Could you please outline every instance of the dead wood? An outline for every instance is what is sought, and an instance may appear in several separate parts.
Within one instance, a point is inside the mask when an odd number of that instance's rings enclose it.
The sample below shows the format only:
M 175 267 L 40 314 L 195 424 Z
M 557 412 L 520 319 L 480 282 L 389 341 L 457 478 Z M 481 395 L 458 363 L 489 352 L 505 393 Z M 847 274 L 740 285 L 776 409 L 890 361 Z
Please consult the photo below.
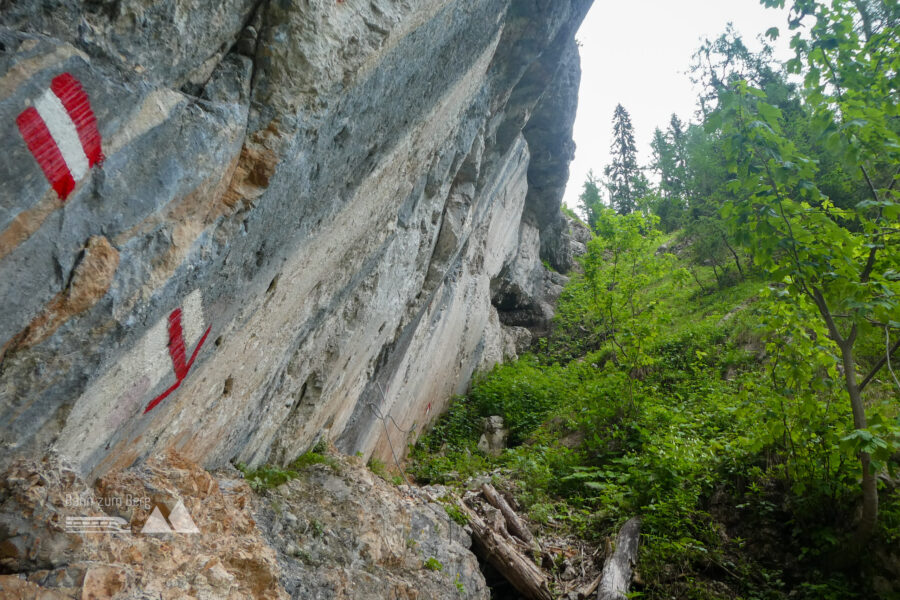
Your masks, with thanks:
M 615 550 L 606 561 L 602 572 L 597 596 L 597 600 L 626 600 L 626 595 L 631 582 L 634 567 L 636 563 L 640 533 L 640 519 L 636 517 L 626 522 L 620 530 L 617 537 Z
M 527 556 L 518 550 L 516 546 L 508 541 L 499 533 L 490 528 L 480 516 L 460 500 L 457 505 L 467 516 L 474 540 L 486 560 L 528 600 L 554 600 L 546 577 L 538 566 Z
M 508 531 L 530 545 L 535 541 L 533 535 L 526 525 L 502 496 L 497 491 L 490 483 L 484 483 L 481 489 L 485 498 L 491 505 L 500 510 L 506 521 Z

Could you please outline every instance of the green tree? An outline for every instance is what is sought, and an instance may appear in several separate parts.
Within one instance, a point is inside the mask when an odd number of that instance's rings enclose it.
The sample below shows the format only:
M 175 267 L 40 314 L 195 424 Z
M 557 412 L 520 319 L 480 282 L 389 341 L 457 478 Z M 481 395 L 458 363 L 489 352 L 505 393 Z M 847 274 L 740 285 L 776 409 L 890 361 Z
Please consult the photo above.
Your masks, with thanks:
M 648 351 L 662 328 L 656 308 L 659 299 L 654 298 L 650 284 L 674 268 L 675 258 L 672 254 L 657 254 L 660 234 L 657 228 L 657 217 L 636 212 L 625 215 L 616 214 L 612 209 L 607 209 L 598 215 L 596 235 L 587 245 L 587 252 L 582 261 L 584 268 L 584 281 L 589 292 L 592 311 L 602 330 L 602 337 L 613 346 L 616 356 L 615 360 L 629 375 L 653 361 Z M 633 390 L 629 378 L 629 397 L 633 400 Z M 679 277 L 686 275 L 679 269 Z
M 641 191 L 647 191 L 639 189 L 646 181 L 641 172 L 637 160 L 637 153 L 632 122 L 629 113 L 622 105 L 618 104 L 615 109 L 613 117 L 613 141 L 610 148 L 612 159 L 611 164 L 606 166 L 604 170 L 611 206 L 620 214 L 627 214 L 635 210 Z
M 632 210 L 639 210 L 649 215 L 649 205 L 648 198 L 651 194 L 652 188 L 649 181 L 642 171 L 639 170 L 630 180 L 630 190 L 633 197 L 634 206 Z
M 791 306 L 781 314 L 805 327 L 819 343 L 804 345 L 805 353 L 791 353 L 795 370 L 831 360 L 827 373 L 809 369 L 795 380 L 799 383 L 825 376 L 839 380 L 850 402 L 855 430 L 844 437 L 845 446 L 858 456 L 862 473 L 862 512 L 855 541 L 861 546 L 874 531 L 878 515 L 877 473 L 894 450 L 890 422 L 869 418 L 862 393 L 880 365 L 860 379 L 857 343 L 863 333 L 879 327 L 887 338 L 900 327 L 897 311 L 900 292 L 900 226 L 900 196 L 896 186 L 900 169 L 900 137 L 897 133 L 900 56 L 900 28 L 887 22 L 874 29 L 874 19 L 863 16 L 858 9 L 871 3 L 834 0 L 827 5 L 813 0 L 796 0 L 791 28 L 798 28 L 807 15 L 814 18 L 807 37 L 798 32 L 791 41 L 797 56 L 788 63 L 790 71 L 804 75 L 803 99 L 811 118 L 810 131 L 868 192 L 868 198 L 841 208 L 819 188 L 817 162 L 785 134 L 783 110 L 772 104 L 764 90 L 745 81 L 734 82 L 730 91 L 720 94 L 718 112 L 707 121 L 710 128 L 721 127 L 730 169 L 735 178 L 728 187 L 734 196 L 721 210 L 737 238 L 769 274 L 778 303 Z M 784 0 L 761 0 L 768 5 L 784 5 Z M 888 357 L 896 346 L 885 348 Z
M 593 229 L 596 224 L 597 217 L 604 207 L 600 191 L 600 180 L 594 175 L 593 171 L 589 171 L 586 179 L 583 185 L 583 190 L 579 197 L 579 207 L 582 211 L 590 227 Z
M 705 117 L 715 110 L 720 93 L 730 87 L 734 82 L 744 80 L 761 89 L 765 89 L 769 82 L 778 79 L 778 75 L 773 68 L 773 51 L 770 45 L 764 43 L 762 49 L 758 52 L 751 51 L 729 22 L 724 33 L 714 40 L 706 39 L 693 56 L 693 62 L 689 70 L 692 82 L 699 88 L 698 104 L 700 114 Z
M 731 282 L 728 277 L 728 263 L 733 261 L 737 268 L 737 275 L 742 280 L 744 275 L 742 264 L 736 250 L 729 241 L 725 231 L 725 223 L 717 216 L 700 216 L 689 224 L 687 231 L 691 240 L 688 251 L 692 264 L 711 267 L 717 283 L 720 288 L 724 287 Z
M 656 127 L 651 143 L 652 161 L 650 167 L 659 177 L 659 183 L 656 190 L 656 194 L 648 198 L 651 211 L 660 218 L 660 225 L 666 233 L 673 231 L 682 225 L 685 202 L 686 157 L 685 152 L 685 132 L 678 116 L 673 113 L 668 130 L 664 132 Z
M 651 169 L 657 173 L 660 179 L 659 186 L 661 195 L 668 197 L 678 194 L 675 171 L 676 158 L 674 149 L 665 135 L 662 130 L 657 127 L 654 131 L 651 143 L 652 160 L 651 165 Z
M 685 150 L 686 136 L 683 125 L 677 115 L 672 114 L 670 124 L 665 133 L 658 128 L 655 129 L 651 145 L 652 156 L 651 169 L 657 173 L 660 179 L 659 188 L 660 195 L 666 198 L 682 198 L 685 191 L 686 161 Z
M 685 126 L 677 115 L 673 113 L 670 119 L 670 123 L 666 133 L 667 138 L 672 150 L 674 161 L 672 173 L 670 176 L 670 184 L 673 194 L 680 196 L 684 196 L 685 192 L 687 169 L 687 159 L 686 148 L 687 136 Z
M 685 166 L 677 168 L 677 177 L 682 178 L 680 184 L 684 195 L 683 199 L 660 200 L 654 212 L 660 216 L 662 225 L 666 231 L 674 230 L 673 224 L 682 229 L 680 237 L 686 248 L 691 264 L 691 270 L 696 275 L 695 267 L 703 266 L 711 268 L 720 287 L 728 283 L 728 264 L 734 262 L 738 278 L 743 278 L 745 269 L 736 243 L 719 214 L 720 208 L 729 196 L 727 185 L 731 177 L 722 154 L 722 143 L 715 132 L 707 133 L 702 126 L 691 125 L 681 135 L 679 161 Z

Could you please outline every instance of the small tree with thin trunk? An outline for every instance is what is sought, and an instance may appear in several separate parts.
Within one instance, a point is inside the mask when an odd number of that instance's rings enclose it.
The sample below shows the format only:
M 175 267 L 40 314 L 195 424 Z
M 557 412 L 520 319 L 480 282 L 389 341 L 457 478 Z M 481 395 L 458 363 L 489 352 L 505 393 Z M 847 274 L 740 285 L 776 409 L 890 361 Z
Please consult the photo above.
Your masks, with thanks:
M 877 33 L 860 32 L 861 19 L 855 2 L 835 0 L 827 5 L 810 0 L 796 1 L 794 27 L 807 15 L 815 16 L 808 40 L 798 34 L 792 43 L 798 54 L 788 65 L 792 71 L 805 74 L 804 101 L 820 140 L 869 189 L 869 198 L 841 209 L 816 186 L 817 164 L 782 133 L 782 111 L 767 102 L 765 93 L 742 80 L 720 96 L 718 111 L 709 118 L 707 127 L 721 129 L 734 180 L 729 187 L 735 199 L 722 208 L 736 238 L 751 252 L 757 264 L 768 271 L 780 303 L 791 305 L 783 317 L 799 321 L 798 334 L 810 337 L 815 343 L 802 345 L 803 351 L 787 353 L 797 366 L 832 364 L 825 374 L 812 368 L 804 373 L 809 380 L 822 376 L 840 380 L 849 400 L 855 430 L 843 437 L 843 445 L 856 454 L 861 465 L 862 511 L 855 541 L 861 546 L 875 530 L 878 514 L 877 472 L 892 453 L 896 431 L 884 423 L 872 426 L 862 394 L 877 371 L 889 361 L 898 344 L 889 342 L 892 333 L 900 339 L 900 224 L 900 196 L 897 189 L 900 176 L 900 138 L 897 131 L 898 67 L 900 63 L 900 29 L 886 25 Z M 857 343 L 862 332 L 881 329 L 885 338 L 885 357 L 864 378 L 859 371 Z M 783 0 L 762 0 L 769 5 L 784 4 Z

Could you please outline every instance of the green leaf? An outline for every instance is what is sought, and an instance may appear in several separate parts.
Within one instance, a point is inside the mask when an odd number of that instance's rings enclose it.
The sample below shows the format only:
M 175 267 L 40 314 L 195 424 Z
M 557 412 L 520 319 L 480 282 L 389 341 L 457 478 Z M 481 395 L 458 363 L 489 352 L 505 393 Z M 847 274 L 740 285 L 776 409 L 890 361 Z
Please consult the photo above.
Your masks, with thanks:
M 747 94 L 754 97 L 762 99 L 767 97 L 765 92 L 761 89 L 751 86 L 747 85 L 746 90 Z
M 721 111 L 716 111 L 708 116 L 704 124 L 704 128 L 708 133 L 712 133 L 722 128 L 723 118 Z
M 782 117 L 782 111 L 776 107 L 764 102 L 760 102 L 756 104 L 758 112 L 769 125 L 776 129 L 779 127 L 779 122 Z

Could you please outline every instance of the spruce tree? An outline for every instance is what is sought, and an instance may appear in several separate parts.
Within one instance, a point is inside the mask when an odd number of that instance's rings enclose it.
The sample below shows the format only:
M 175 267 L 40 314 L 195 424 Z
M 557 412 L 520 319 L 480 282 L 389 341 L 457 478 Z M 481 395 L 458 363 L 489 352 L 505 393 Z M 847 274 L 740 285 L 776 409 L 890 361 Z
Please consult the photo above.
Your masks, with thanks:
M 669 128 L 666 133 L 673 154 L 674 168 L 671 177 L 672 194 L 681 197 L 685 195 L 687 183 L 687 158 L 686 154 L 687 150 L 687 136 L 685 127 L 683 123 L 674 112 L 671 116 Z
M 678 184 L 676 180 L 676 162 L 675 149 L 661 129 L 656 128 L 651 142 L 652 158 L 651 168 L 659 175 L 659 192 L 662 197 L 667 198 L 679 195 Z
M 637 161 L 637 154 L 632 123 L 628 111 L 619 103 L 614 111 L 613 122 L 613 128 L 614 138 L 611 147 L 612 163 L 605 168 L 606 184 L 609 193 L 610 205 L 621 214 L 629 214 L 636 208 L 638 199 L 635 187 L 642 177 Z

